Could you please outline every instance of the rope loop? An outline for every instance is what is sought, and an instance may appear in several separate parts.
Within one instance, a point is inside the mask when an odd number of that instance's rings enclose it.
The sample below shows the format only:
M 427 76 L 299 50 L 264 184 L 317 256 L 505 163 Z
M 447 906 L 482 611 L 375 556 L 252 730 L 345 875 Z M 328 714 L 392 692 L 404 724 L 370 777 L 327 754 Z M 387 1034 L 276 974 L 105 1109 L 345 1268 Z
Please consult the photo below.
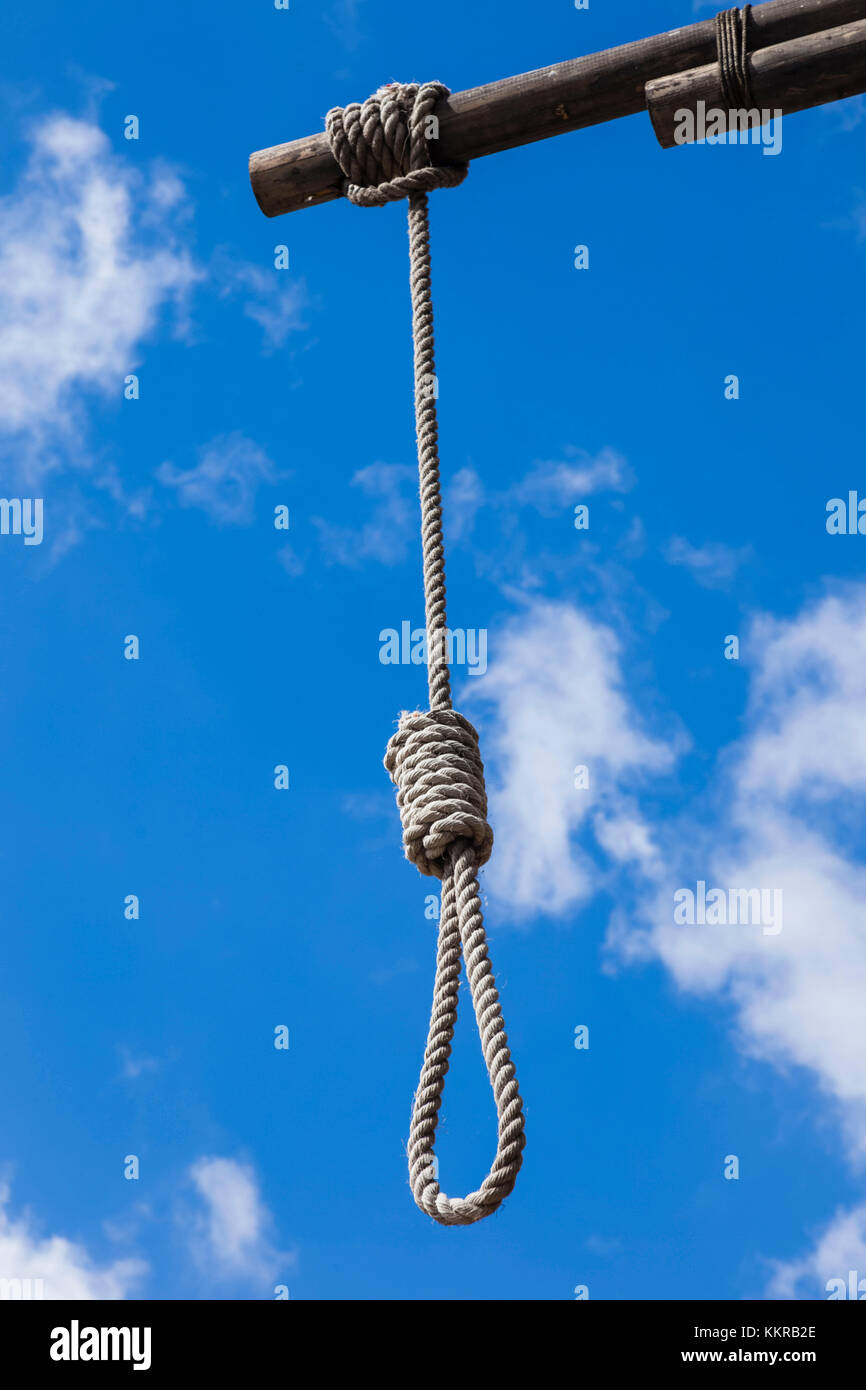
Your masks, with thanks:
M 359 206 L 378 207 L 416 193 L 427 193 L 439 187 L 453 187 L 465 180 L 469 165 L 434 165 L 430 151 L 429 123 L 436 103 L 451 93 L 448 88 L 437 82 L 407 84 L 393 83 L 380 88 L 362 104 L 355 103 L 331 109 L 326 115 L 326 128 L 332 151 L 346 178 L 344 192 L 349 200 Z

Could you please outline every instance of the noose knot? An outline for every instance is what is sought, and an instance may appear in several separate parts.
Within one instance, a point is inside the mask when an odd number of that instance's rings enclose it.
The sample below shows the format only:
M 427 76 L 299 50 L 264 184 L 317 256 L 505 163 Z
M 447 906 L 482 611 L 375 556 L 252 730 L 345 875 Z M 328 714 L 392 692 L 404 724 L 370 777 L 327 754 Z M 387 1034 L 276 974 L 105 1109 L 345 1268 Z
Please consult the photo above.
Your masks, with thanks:
M 487 821 L 487 799 L 477 731 L 465 717 L 453 710 L 404 712 L 401 716 L 397 733 L 390 739 L 384 762 L 397 791 L 406 857 L 424 874 L 443 879 L 449 864 L 451 848 L 459 843 L 473 849 L 477 865 L 488 862 L 493 847 L 493 833 Z
M 450 94 L 447 87 L 437 82 L 384 85 L 363 102 L 331 109 L 326 115 L 326 128 L 334 157 L 345 175 L 344 193 L 354 204 L 370 207 L 381 206 L 416 193 L 426 193 L 440 187 L 455 187 L 467 176 L 468 164 L 436 165 L 431 155 L 430 140 L 434 138 L 433 110 L 438 101 Z

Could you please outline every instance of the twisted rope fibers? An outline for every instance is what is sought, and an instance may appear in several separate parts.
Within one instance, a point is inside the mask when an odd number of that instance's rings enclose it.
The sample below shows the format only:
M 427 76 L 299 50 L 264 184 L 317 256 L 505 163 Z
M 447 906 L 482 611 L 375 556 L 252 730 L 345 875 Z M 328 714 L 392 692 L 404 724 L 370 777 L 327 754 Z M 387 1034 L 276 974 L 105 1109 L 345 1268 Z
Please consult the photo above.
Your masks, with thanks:
M 433 108 L 450 91 L 442 83 L 385 85 L 365 101 L 327 112 L 326 127 L 333 153 L 345 176 L 344 194 L 359 207 L 379 207 L 407 196 L 414 354 L 415 405 L 426 621 L 429 710 L 402 713 L 383 760 L 397 791 L 406 857 L 424 874 L 440 878 L 442 886 L 434 993 L 425 1056 L 415 1097 L 408 1146 L 410 1183 L 417 1206 L 442 1225 L 469 1225 L 494 1212 L 513 1189 L 525 1142 L 523 1109 L 489 956 L 478 887 L 478 869 L 489 859 L 493 843 L 477 732 L 468 720 L 452 709 L 447 647 L 446 592 L 437 418 L 434 389 L 435 365 L 429 224 L 427 193 L 436 188 L 457 186 L 466 176 L 469 165 L 436 165 L 430 153 Z M 440 1189 L 433 1147 L 457 1014 L 461 948 L 498 1119 L 497 1156 L 479 1189 L 462 1198 L 450 1198 Z
M 752 6 L 748 4 L 741 8 L 734 8 L 718 13 L 715 18 L 718 59 L 721 75 L 722 92 L 730 110 L 750 109 L 753 105 L 748 55 L 749 51 L 748 32 Z

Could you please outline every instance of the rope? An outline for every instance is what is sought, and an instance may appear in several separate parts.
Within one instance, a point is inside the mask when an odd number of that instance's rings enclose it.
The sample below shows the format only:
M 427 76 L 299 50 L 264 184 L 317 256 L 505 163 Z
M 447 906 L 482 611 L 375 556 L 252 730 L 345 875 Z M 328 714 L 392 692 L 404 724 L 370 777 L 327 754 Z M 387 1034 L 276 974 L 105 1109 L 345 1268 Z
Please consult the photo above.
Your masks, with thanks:
M 752 8 L 750 3 L 741 8 L 734 8 L 718 13 L 715 18 L 718 59 L 721 75 L 721 87 L 723 96 L 730 110 L 750 109 L 753 105 L 749 64 L 748 26 Z
M 434 165 L 429 148 L 432 109 L 450 90 L 440 83 L 386 85 L 363 103 L 328 111 L 326 126 L 333 153 L 346 178 L 344 193 L 356 206 L 379 207 L 407 196 L 413 321 L 415 400 L 427 641 L 429 711 L 403 712 L 383 760 L 397 791 L 406 857 L 424 874 L 441 878 L 442 886 L 434 994 L 425 1056 L 414 1101 L 408 1148 L 410 1183 L 417 1206 L 442 1225 L 469 1225 L 494 1212 L 513 1189 L 525 1144 L 523 1111 L 489 956 L 478 887 L 478 868 L 489 859 L 493 843 L 477 732 L 468 720 L 452 709 L 447 647 L 446 592 L 436 405 L 432 387 L 435 365 L 427 193 L 438 187 L 456 187 L 467 175 L 468 165 Z M 450 1198 L 440 1189 L 433 1147 L 457 1014 L 461 947 L 498 1119 L 498 1143 L 495 1161 L 480 1188 L 463 1198 Z

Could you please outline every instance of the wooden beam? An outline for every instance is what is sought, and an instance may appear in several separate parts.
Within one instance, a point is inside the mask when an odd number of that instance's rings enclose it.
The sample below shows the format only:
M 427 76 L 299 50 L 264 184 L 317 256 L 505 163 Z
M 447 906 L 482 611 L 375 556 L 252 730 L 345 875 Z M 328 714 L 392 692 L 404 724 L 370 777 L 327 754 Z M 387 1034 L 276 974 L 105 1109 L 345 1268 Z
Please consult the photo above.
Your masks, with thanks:
M 754 124 L 759 126 L 763 120 L 849 97 L 866 90 L 866 20 L 812 34 L 756 51 L 749 61 Z M 728 113 L 717 62 L 648 83 L 646 90 L 647 106 L 659 143 L 665 148 L 688 142 L 683 136 L 691 128 L 691 138 L 700 138 L 707 125 L 698 118 L 687 124 L 681 118 L 685 111 L 697 116 L 701 102 L 704 112 L 721 111 L 730 116 L 732 130 L 753 128 L 743 122 L 743 113 Z
M 438 156 L 443 163 L 464 161 L 646 110 L 646 84 L 713 64 L 716 56 L 715 24 L 712 18 L 683 28 L 463 92 L 454 93 L 437 107 L 439 122 Z M 321 133 L 253 153 L 249 162 L 251 184 L 261 210 L 270 217 L 312 206 L 341 197 L 342 174 L 331 153 L 326 135 Z M 751 49 L 755 51 L 866 19 L 866 0 L 774 0 L 753 7 L 749 29 Z

